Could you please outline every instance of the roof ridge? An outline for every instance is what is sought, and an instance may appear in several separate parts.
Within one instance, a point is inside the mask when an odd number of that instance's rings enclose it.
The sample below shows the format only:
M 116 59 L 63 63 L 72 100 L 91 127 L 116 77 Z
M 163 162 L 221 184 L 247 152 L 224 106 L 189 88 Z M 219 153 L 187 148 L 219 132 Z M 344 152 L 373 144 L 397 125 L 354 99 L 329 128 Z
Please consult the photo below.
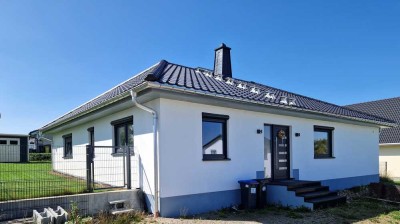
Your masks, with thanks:
M 156 65 L 158 66 L 153 67 L 151 71 L 150 71 L 145 79 L 147 81 L 157 81 L 162 73 L 164 69 L 168 63 L 167 61 L 163 59 Z

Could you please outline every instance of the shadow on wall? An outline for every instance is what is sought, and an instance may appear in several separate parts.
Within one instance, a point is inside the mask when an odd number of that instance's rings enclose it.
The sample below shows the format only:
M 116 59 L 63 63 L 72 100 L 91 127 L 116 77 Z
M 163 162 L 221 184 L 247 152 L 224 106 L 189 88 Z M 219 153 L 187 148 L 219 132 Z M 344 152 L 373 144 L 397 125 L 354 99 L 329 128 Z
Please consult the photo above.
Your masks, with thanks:
M 146 171 L 143 167 L 142 161 L 140 155 L 138 160 L 139 162 L 139 169 L 140 169 L 139 173 L 140 187 L 142 190 L 145 189 L 145 184 L 147 184 L 146 189 L 147 189 L 151 192 L 149 193 L 151 194 L 145 193 L 146 209 L 148 212 L 151 212 L 155 210 L 154 204 L 155 200 L 154 191 L 153 193 L 152 187 L 150 184 Z

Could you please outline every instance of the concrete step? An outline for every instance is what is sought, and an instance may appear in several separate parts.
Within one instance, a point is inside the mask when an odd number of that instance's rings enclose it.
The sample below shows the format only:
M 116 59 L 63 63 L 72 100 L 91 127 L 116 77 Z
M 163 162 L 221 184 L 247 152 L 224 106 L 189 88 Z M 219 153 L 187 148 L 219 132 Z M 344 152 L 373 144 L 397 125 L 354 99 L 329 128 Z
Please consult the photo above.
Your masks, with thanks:
M 322 191 L 329 191 L 329 187 L 325 186 L 313 186 L 309 187 L 303 187 L 292 189 L 289 190 L 291 191 L 295 191 L 297 196 L 298 193 L 299 194 L 315 192 Z
M 334 196 L 328 196 L 316 198 L 305 200 L 305 201 L 313 204 L 314 205 L 314 209 L 320 209 L 329 207 L 333 207 L 341 204 L 345 204 L 346 202 L 346 197 L 344 196 L 332 195 Z
M 329 196 L 336 196 L 337 194 L 337 192 L 335 192 L 326 190 L 324 191 L 317 191 L 306 193 L 296 194 L 297 196 L 302 197 L 306 200 L 317 198 Z
M 321 185 L 321 183 L 317 181 L 299 181 L 301 182 L 296 182 L 289 185 L 288 186 L 288 190 L 294 190 L 298 188 L 313 187 L 320 187 Z

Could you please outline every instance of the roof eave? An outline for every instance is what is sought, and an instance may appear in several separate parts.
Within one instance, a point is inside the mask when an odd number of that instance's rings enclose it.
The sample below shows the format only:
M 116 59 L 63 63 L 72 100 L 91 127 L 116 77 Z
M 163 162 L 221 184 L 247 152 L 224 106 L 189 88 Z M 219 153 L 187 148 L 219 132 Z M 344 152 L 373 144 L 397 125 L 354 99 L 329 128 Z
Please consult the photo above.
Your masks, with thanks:
M 400 142 L 398 143 L 380 143 L 379 146 L 400 146 Z
M 114 103 L 127 97 L 131 94 L 129 93 L 131 92 L 127 91 L 118 96 L 117 96 L 94 107 L 84 112 L 77 114 L 62 121 L 56 122 L 52 124 L 49 124 L 40 128 L 39 131 L 43 132 L 47 132 L 59 126 L 67 123 L 85 115 L 93 112 L 104 107 Z
M 359 118 L 341 115 L 334 114 L 318 111 L 284 105 L 279 105 L 266 102 L 261 102 L 253 100 L 244 99 L 239 97 L 235 97 L 226 95 L 214 94 L 203 91 L 200 91 L 183 87 L 172 86 L 167 84 L 162 84 L 153 82 L 149 82 L 146 86 L 144 86 L 138 90 L 135 89 L 135 91 L 140 91 L 148 87 L 164 89 L 168 89 L 178 91 L 192 93 L 205 95 L 214 97 L 222 99 L 227 99 L 242 102 L 246 102 L 261 105 L 265 105 L 270 106 L 276 108 L 286 109 L 294 111 L 317 114 L 339 118 L 349 120 L 353 120 L 365 123 L 376 125 L 382 127 L 397 127 L 397 125 L 393 123 L 382 122 Z

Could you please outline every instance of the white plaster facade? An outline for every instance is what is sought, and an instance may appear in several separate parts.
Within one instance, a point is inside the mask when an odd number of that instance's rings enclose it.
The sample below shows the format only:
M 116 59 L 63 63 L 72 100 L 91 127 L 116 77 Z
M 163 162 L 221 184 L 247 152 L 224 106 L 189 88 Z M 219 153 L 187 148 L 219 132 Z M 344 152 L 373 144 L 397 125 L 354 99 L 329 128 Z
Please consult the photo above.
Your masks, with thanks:
M 379 171 L 378 151 L 379 127 L 356 124 L 310 119 L 298 117 L 223 107 L 162 98 L 158 98 L 144 104 L 158 112 L 159 176 L 160 199 L 164 198 L 213 192 L 219 192 L 239 189 L 238 180 L 257 178 L 256 172 L 270 171 L 271 167 L 264 167 L 269 163 L 264 161 L 264 134 L 257 134 L 257 129 L 263 129 L 264 124 L 286 125 L 290 127 L 290 164 L 291 176 L 294 170 L 298 170 L 298 178 L 302 180 L 323 180 L 373 175 L 377 175 Z M 85 148 L 89 140 L 87 129 L 94 126 L 95 146 L 113 146 L 113 128 L 110 122 L 129 116 L 134 116 L 134 148 L 135 154 L 132 158 L 132 186 L 140 188 L 149 196 L 150 204 L 155 191 L 154 182 L 153 120 L 151 114 L 140 109 L 132 107 L 58 132 L 53 134 L 53 168 L 58 171 L 63 172 L 76 176 L 84 177 L 85 173 L 69 171 L 62 168 L 75 161 L 74 166 L 84 168 L 85 164 Z M 229 116 L 227 127 L 228 156 L 231 160 L 221 161 L 203 161 L 202 148 L 202 112 Z M 333 158 L 327 159 L 314 159 L 314 125 L 334 127 L 333 140 Z M 73 159 L 63 159 L 63 147 L 55 147 L 63 145 L 63 135 L 72 133 Z M 108 166 L 111 159 L 116 169 L 107 169 L 103 172 L 116 172 L 120 170 L 121 158 L 112 156 L 110 152 L 104 152 L 101 156 L 107 156 Z M 95 164 L 102 168 L 101 157 L 95 156 Z M 105 182 L 99 172 L 95 174 L 95 180 Z M 300 137 L 295 137 L 294 133 L 300 133 Z
M 256 178 L 256 171 L 264 171 L 264 134 L 257 134 L 256 129 L 263 129 L 263 124 L 271 124 L 286 125 L 290 127 L 291 151 L 291 170 L 299 169 L 299 180 L 321 180 L 343 178 L 378 174 L 378 152 L 379 128 L 334 122 L 323 121 L 241 110 L 166 99 L 161 99 L 160 138 L 160 184 L 161 192 L 160 197 L 168 197 L 238 189 L 238 180 Z M 229 115 L 228 126 L 228 157 L 232 160 L 224 161 L 202 161 L 202 112 Z M 314 159 L 314 125 L 334 127 L 333 148 L 334 159 Z M 301 137 L 295 137 L 293 133 L 300 133 Z

